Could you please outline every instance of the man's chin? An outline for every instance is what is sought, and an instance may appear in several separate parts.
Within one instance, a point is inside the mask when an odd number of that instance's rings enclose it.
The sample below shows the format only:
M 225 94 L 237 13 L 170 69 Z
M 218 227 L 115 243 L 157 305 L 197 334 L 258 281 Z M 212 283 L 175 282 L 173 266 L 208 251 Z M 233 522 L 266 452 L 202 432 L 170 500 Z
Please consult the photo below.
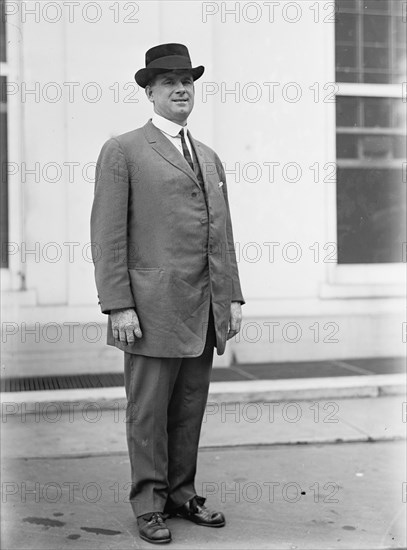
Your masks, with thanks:
M 189 105 L 185 105 L 187 106 L 177 106 L 172 112 L 175 117 L 180 116 L 184 118 L 188 116 L 189 116 L 190 113 L 192 109 L 189 108 Z
M 174 106 L 176 111 L 189 111 L 191 110 L 190 105 L 188 102 L 185 102 L 181 103 L 175 103 Z

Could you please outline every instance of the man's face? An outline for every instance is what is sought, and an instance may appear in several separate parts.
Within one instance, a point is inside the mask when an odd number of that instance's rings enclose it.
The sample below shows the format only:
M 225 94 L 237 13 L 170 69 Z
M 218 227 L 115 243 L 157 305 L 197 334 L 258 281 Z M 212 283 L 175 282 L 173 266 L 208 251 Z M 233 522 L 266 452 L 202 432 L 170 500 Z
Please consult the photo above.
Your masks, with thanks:
M 155 112 L 165 118 L 182 125 L 186 123 L 187 119 L 193 108 L 194 104 L 194 83 L 191 73 L 187 71 L 171 71 L 157 75 L 150 85 L 146 86 L 146 94 L 148 98 L 154 105 Z

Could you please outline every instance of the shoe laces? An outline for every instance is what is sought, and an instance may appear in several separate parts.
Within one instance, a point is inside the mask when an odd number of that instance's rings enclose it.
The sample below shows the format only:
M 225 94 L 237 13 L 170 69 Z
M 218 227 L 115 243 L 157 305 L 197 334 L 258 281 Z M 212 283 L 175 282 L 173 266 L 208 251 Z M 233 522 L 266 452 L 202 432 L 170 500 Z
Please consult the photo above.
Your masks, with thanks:
M 156 513 L 153 513 L 148 523 L 153 524 L 155 524 L 164 525 L 164 521 L 162 516 L 161 513 L 160 513 L 154 512 Z
M 191 503 L 191 510 L 194 512 L 199 511 L 199 509 L 204 510 L 206 510 L 205 504 L 204 504 L 206 500 L 204 497 L 196 496 L 190 501 Z

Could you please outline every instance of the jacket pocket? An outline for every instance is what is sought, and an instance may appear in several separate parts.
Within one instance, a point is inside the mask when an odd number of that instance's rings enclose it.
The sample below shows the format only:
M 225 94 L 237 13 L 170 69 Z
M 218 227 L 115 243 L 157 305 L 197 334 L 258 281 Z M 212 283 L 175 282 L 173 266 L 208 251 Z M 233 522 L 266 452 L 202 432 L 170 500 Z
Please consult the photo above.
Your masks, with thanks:
M 135 298 L 136 306 L 138 302 L 143 303 L 148 300 L 152 299 L 163 285 L 164 283 L 164 278 L 165 274 L 163 268 L 153 267 L 141 267 L 139 268 L 130 268 L 128 269 L 134 300 Z
M 140 324 L 160 330 L 168 330 L 176 324 L 184 322 L 196 313 L 200 308 L 206 297 L 202 287 L 196 288 L 180 278 L 162 268 L 138 268 L 129 270 L 131 285 L 134 298 L 136 311 L 140 318 Z
M 131 287 L 135 303 L 135 308 L 140 321 L 141 329 L 150 330 L 154 327 L 163 329 L 170 321 L 171 317 L 170 302 L 168 292 L 168 282 L 165 271 L 161 268 L 137 268 L 128 270 L 130 278 Z

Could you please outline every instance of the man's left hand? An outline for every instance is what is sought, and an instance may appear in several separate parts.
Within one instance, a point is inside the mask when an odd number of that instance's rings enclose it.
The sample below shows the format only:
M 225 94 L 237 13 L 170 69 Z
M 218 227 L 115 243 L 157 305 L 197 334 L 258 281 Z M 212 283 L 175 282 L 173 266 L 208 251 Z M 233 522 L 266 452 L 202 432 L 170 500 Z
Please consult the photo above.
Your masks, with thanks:
M 240 331 L 241 327 L 242 318 L 241 303 L 239 302 L 232 302 L 230 310 L 231 310 L 231 314 L 229 324 L 229 330 L 227 336 L 227 340 L 232 338 Z

